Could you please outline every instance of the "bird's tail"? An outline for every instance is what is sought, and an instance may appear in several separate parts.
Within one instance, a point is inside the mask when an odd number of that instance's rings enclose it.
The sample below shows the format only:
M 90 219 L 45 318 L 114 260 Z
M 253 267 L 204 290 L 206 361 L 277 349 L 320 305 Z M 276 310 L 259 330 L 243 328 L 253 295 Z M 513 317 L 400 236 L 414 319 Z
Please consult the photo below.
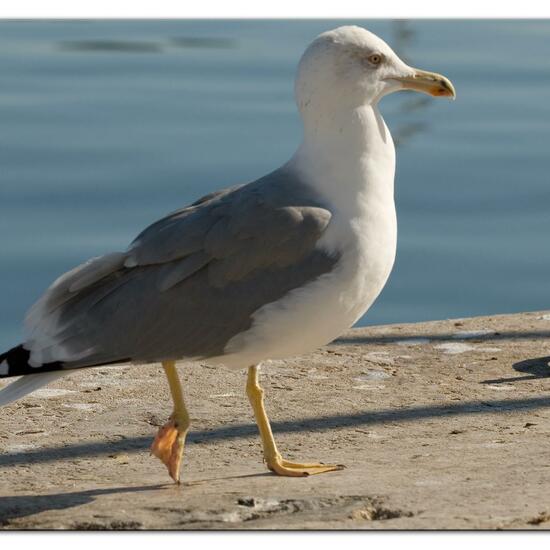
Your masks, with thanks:
M 36 367 L 29 365 L 29 360 L 30 352 L 20 345 L 0 355 L 0 378 L 4 378 L 18 376 L 22 377 L 1 390 L 0 393 L 0 406 L 4 406 L 45 385 L 56 379 L 68 374 L 68 371 L 62 370 L 63 366 L 60 362 L 55 362 L 49 363 Z
M 29 363 L 30 355 L 30 351 L 24 348 L 23 345 L 19 345 L 0 355 L 0 378 L 27 375 L 61 370 L 65 365 L 61 362 L 57 361 L 43 364 L 38 366 L 31 366 Z
M 6 387 L 0 390 L 0 407 L 4 406 L 17 400 L 34 391 L 39 388 L 44 386 L 57 379 L 69 374 L 69 371 L 58 370 L 28 375 L 22 377 L 13 382 Z

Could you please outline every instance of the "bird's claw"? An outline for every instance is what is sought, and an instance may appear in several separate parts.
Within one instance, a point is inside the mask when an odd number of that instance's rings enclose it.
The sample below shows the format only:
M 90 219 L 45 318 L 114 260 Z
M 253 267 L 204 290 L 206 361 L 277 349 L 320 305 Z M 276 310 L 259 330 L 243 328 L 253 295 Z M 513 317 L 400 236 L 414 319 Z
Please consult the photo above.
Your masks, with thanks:
M 168 470 L 170 476 L 176 483 L 180 484 L 180 470 L 183 454 L 185 438 L 185 433 L 179 430 L 174 419 L 170 417 L 170 420 L 160 428 L 151 446 L 151 453 L 161 460 Z
M 266 460 L 267 467 L 277 475 L 293 477 L 303 477 L 334 471 L 342 470 L 346 467 L 340 464 L 336 465 L 332 464 L 314 463 L 296 463 L 286 460 L 279 456 Z

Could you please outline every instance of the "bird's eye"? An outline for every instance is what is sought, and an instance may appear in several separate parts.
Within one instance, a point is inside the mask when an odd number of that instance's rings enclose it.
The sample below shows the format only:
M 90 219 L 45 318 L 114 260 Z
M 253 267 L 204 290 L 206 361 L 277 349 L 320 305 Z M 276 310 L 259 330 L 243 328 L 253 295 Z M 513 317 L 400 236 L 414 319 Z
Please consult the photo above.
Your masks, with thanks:
M 368 61 L 372 64 L 374 65 L 378 65 L 381 63 L 382 59 L 382 56 L 383 55 L 375 53 L 377 54 L 372 54 L 368 57 Z

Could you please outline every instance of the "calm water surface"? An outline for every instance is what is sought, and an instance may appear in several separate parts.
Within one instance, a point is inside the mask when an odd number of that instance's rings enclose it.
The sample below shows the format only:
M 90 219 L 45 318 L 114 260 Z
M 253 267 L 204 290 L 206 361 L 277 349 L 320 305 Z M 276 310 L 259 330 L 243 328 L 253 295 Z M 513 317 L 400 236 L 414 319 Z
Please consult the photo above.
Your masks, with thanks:
M 550 295 L 550 189 L 548 174 L 550 134 L 550 21 L 352 21 L 149 21 L 0 22 L 0 345 L 2 349 L 19 341 L 24 312 L 56 276 L 92 256 L 123 248 L 150 222 L 214 189 L 257 178 L 286 161 L 300 142 L 301 130 L 293 100 L 292 83 L 298 56 L 317 33 L 341 24 L 358 23 L 383 36 L 411 65 L 445 74 L 454 81 L 459 98 L 454 103 L 405 92 L 384 99 L 380 107 L 398 144 L 396 187 L 399 233 L 397 260 L 387 287 L 359 325 L 413 321 L 548 308 Z

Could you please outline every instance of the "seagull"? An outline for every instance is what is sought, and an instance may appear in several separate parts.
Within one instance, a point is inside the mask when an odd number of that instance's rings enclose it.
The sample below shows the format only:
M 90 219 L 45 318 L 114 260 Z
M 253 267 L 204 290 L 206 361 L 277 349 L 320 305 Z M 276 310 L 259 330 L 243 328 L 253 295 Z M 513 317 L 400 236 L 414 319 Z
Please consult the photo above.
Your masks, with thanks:
M 303 141 L 285 165 L 252 182 L 211 193 L 157 221 L 140 233 L 125 252 L 115 252 L 91 259 L 58 278 L 30 309 L 25 320 L 26 340 L 0 356 L 0 377 L 21 377 L 0 392 L 1 407 L 74 370 L 105 365 L 162 363 L 173 401 L 173 412 L 152 443 L 151 452 L 163 462 L 173 480 L 178 483 L 190 419 L 176 367 L 177 360 L 196 361 L 237 370 L 248 369 L 246 390 L 258 427 L 267 468 L 278 475 L 299 477 L 343 469 L 343 465 L 285 461 L 276 446 L 264 404 L 264 393 L 259 381 L 260 363 L 305 354 L 332 341 L 356 322 L 374 302 L 387 281 L 395 260 L 397 229 L 394 195 L 395 150 L 391 135 L 377 107 L 381 98 L 400 89 L 413 90 L 434 96 L 457 97 L 452 83 L 441 74 L 414 69 L 402 61 L 382 39 L 359 26 L 345 26 L 320 34 L 307 48 L 299 63 L 295 83 L 295 98 L 303 123 Z

